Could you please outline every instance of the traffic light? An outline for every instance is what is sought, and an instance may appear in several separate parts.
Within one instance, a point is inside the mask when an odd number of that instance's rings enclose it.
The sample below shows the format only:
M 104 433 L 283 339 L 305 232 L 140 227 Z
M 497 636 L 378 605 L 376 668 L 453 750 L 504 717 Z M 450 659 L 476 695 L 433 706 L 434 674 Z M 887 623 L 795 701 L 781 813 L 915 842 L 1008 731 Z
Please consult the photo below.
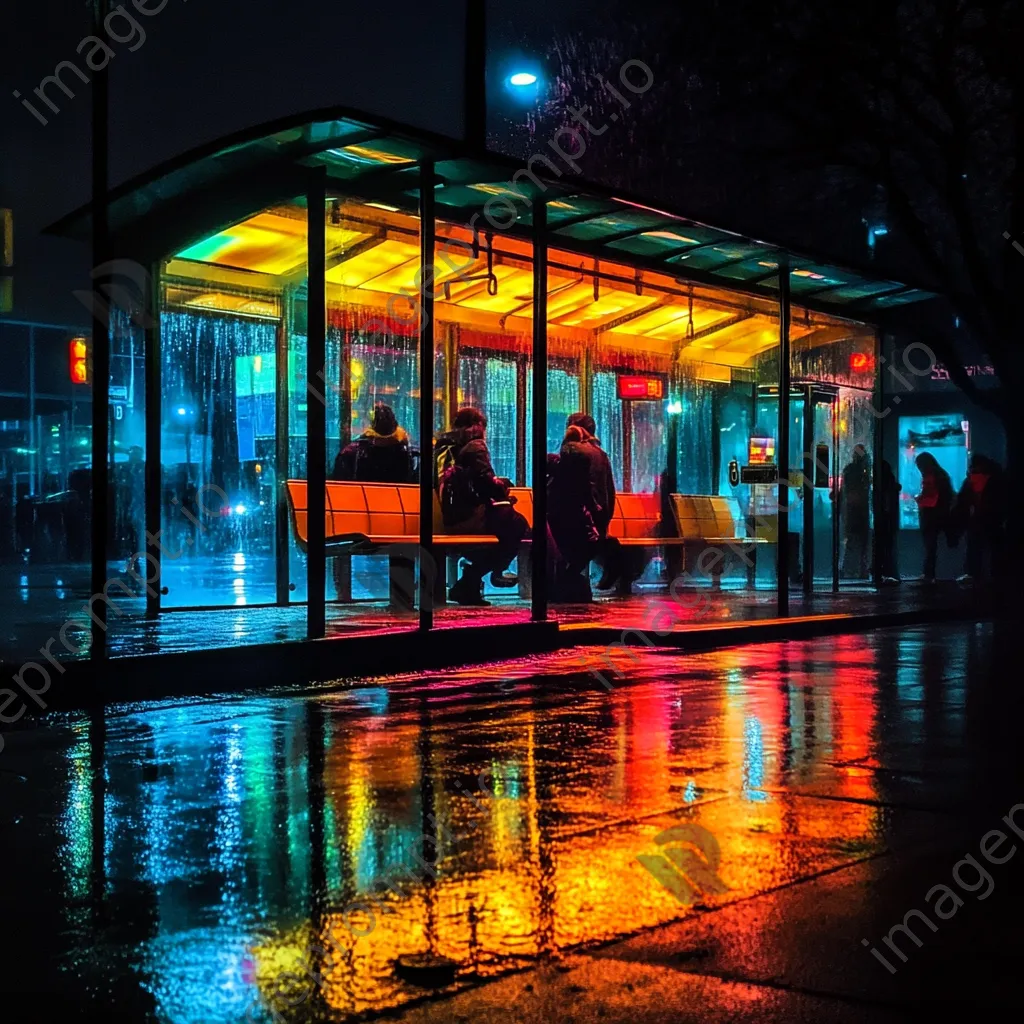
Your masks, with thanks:
M 69 367 L 70 379 L 73 384 L 86 384 L 90 382 L 89 363 L 89 354 L 87 340 L 83 337 L 75 337 L 69 343 Z

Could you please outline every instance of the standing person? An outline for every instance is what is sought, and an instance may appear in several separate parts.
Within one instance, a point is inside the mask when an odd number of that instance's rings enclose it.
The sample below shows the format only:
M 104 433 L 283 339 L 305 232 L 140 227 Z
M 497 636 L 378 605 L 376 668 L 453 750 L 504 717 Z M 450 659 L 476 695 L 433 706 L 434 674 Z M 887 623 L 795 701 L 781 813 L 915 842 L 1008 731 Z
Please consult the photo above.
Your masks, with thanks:
M 918 505 L 920 526 L 925 549 L 924 570 L 924 581 L 932 584 L 935 580 L 939 535 L 951 527 L 951 508 L 953 501 L 953 489 L 948 473 L 940 467 L 934 456 L 926 451 L 916 457 L 915 463 L 922 476 L 922 491 L 915 499 Z
M 870 525 L 870 465 L 864 444 L 855 444 L 852 460 L 842 471 L 840 496 L 845 540 L 845 551 L 843 569 L 843 576 L 847 578 L 864 579 L 867 575 L 867 562 Z
M 982 454 L 976 454 L 971 456 L 970 469 L 957 498 L 954 517 L 958 528 L 966 534 L 966 574 L 960 578 L 960 582 L 989 581 L 994 574 L 1003 545 L 1007 509 L 1004 477 L 1000 465 Z
M 557 559 L 552 588 L 552 601 L 559 602 L 585 603 L 592 600 L 589 578 L 585 574 L 601 540 L 597 524 L 600 508 L 594 496 L 590 478 L 590 461 L 585 447 L 588 435 L 582 426 L 569 424 L 561 446 L 558 459 L 554 465 L 549 487 L 549 526 L 557 549 Z
M 449 592 L 450 599 L 462 605 L 487 605 L 480 591 L 483 577 L 489 573 L 492 585 L 499 587 L 515 587 L 518 577 L 505 571 L 516 557 L 521 543 L 529 533 L 528 521 L 515 509 L 509 482 L 495 475 L 485 438 L 487 419 L 479 410 L 470 407 L 459 410 L 454 420 L 452 430 L 438 438 L 435 447 L 436 488 L 439 496 L 444 527 L 454 533 L 490 533 L 497 536 L 499 544 L 478 547 L 464 566 L 461 577 Z
M 556 574 L 556 591 L 563 600 L 588 602 L 592 597 L 587 571 L 592 560 L 601 561 L 603 571 L 598 589 L 611 589 L 622 573 L 621 547 L 617 539 L 608 536 L 608 530 L 615 508 L 616 491 L 610 462 L 594 432 L 596 428 L 593 417 L 578 411 L 569 417 L 557 464 L 549 489 L 549 502 L 551 531 L 562 557 L 561 578 Z
M 412 463 L 406 431 L 398 425 L 396 417 L 391 407 L 383 403 L 377 403 L 374 408 L 371 425 L 364 433 L 342 449 L 336 458 L 331 479 L 368 482 L 399 483 L 412 483 Z
M 136 568 L 135 564 L 140 554 L 144 554 L 146 548 L 139 542 L 145 531 L 145 470 L 144 453 L 141 446 L 133 445 L 130 449 L 125 483 L 126 495 L 126 505 L 124 509 L 125 522 L 126 558 L 126 572 L 130 574 Z
M 616 491 L 611 463 L 596 434 L 596 425 L 592 416 L 578 411 L 568 418 L 567 426 L 579 426 L 587 436 L 584 440 L 585 447 L 583 453 L 587 460 L 591 489 L 598 508 L 595 523 L 599 536 L 596 559 L 602 569 L 602 575 L 597 584 L 597 590 L 608 590 L 615 586 L 625 571 L 622 548 L 617 538 L 607 535 L 610 523 L 615 513 L 616 501 Z
M 876 524 L 875 536 L 879 554 L 879 568 L 883 584 L 891 585 L 900 583 L 896 551 L 896 542 L 898 538 L 900 485 L 889 462 L 883 460 L 881 464 L 881 492 L 879 496 L 879 518 Z

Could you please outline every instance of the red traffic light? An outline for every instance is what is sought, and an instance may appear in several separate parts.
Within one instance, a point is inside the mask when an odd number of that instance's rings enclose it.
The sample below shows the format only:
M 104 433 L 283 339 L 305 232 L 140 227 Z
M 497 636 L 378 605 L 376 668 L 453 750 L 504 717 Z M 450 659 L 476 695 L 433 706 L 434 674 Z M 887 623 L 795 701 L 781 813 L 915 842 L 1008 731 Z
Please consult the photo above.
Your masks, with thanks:
M 73 384 L 89 384 L 88 347 L 86 339 L 78 336 L 69 342 L 69 369 L 70 379 Z

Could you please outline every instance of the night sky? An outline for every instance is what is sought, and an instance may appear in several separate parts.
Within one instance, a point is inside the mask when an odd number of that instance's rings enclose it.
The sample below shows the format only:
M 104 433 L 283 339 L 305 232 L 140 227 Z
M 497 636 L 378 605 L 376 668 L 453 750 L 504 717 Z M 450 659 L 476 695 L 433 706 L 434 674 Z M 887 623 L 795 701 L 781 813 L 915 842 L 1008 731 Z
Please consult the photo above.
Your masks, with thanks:
M 162 10 L 146 19 L 129 4 L 125 7 L 146 35 L 123 17 L 113 23 L 115 57 L 109 63 L 111 87 L 111 183 L 119 183 L 195 146 L 270 119 L 340 103 L 455 137 L 462 133 L 462 66 L 464 3 L 458 0 L 423 5 L 413 0 L 390 0 L 364 5 L 327 4 L 317 0 L 168 0 Z M 62 322 L 83 312 L 69 293 L 88 275 L 85 247 L 39 236 L 45 225 L 88 201 L 90 184 L 89 149 L 90 88 L 67 69 L 62 76 L 76 94 L 72 100 L 52 86 L 49 91 L 61 112 L 54 114 L 39 101 L 34 104 L 50 121 L 44 127 L 11 93 L 18 89 L 26 99 L 61 60 L 74 60 L 84 71 L 86 50 L 75 52 L 90 30 L 90 8 L 76 0 L 43 0 L 17 6 L 6 15 L 1 90 L 0 204 L 16 210 L 16 317 Z M 554 6 L 541 0 L 521 0 L 513 6 L 489 4 L 489 53 L 500 55 L 511 47 L 544 50 L 560 30 L 595 28 L 598 5 L 572 0 Z M 161 0 L 137 0 L 143 6 L 156 11 Z

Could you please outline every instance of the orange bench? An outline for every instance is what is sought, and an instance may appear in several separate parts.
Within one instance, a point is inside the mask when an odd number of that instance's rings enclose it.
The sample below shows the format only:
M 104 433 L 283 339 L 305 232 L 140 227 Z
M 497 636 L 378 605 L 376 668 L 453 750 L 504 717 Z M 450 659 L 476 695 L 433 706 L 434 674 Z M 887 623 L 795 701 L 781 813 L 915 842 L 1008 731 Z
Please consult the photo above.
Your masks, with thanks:
M 661 498 L 659 494 L 644 493 L 640 494 L 624 493 L 616 495 L 616 508 L 608 530 L 608 535 L 617 538 L 621 545 L 628 547 L 671 546 L 679 544 L 680 540 L 675 534 L 673 524 L 668 524 L 671 531 L 667 536 L 661 520 Z
M 387 552 L 391 561 L 392 601 L 406 606 L 406 595 L 395 593 L 395 577 L 407 576 L 419 539 L 419 489 L 417 485 L 328 481 L 326 487 L 325 518 L 325 549 L 328 557 L 381 553 Z M 621 494 L 617 496 L 615 513 L 609 526 L 609 534 L 626 547 L 682 546 L 688 542 L 685 537 L 661 535 L 665 530 L 661 521 L 661 500 L 658 494 Z M 305 553 L 308 540 L 308 501 L 306 480 L 287 480 L 286 493 L 297 545 Z M 439 518 L 435 509 L 434 545 L 447 553 L 497 542 L 497 537 L 487 534 L 452 534 L 437 525 Z M 532 526 L 533 514 L 532 489 L 512 487 L 511 494 L 516 497 L 516 508 Z M 520 594 L 524 596 L 529 592 L 528 572 L 520 573 Z M 438 599 L 442 600 L 446 579 L 438 579 L 435 586 Z M 674 533 L 674 523 L 668 527 Z
M 687 551 L 687 569 L 693 576 L 700 571 L 699 561 L 694 567 L 689 566 L 691 552 L 701 552 L 707 548 L 725 549 L 739 556 L 746 564 L 748 585 L 753 588 L 756 576 L 756 556 L 759 546 L 771 543 L 769 538 L 761 536 L 745 536 L 740 533 L 741 518 L 738 501 L 731 497 L 672 494 L 671 500 L 679 541 Z M 708 569 L 713 585 L 719 588 L 725 561 L 724 557 L 719 559 Z
M 419 487 L 413 484 L 364 483 L 344 481 L 326 481 L 325 534 L 328 554 L 364 553 L 355 549 L 377 548 L 395 544 L 419 543 Z M 287 498 L 297 545 L 304 552 L 308 541 L 308 507 L 307 484 L 306 480 L 287 480 Z M 496 536 L 487 534 L 452 534 L 435 528 L 434 541 L 442 545 L 464 547 L 498 542 Z M 532 525 L 532 491 L 528 488 L 512 488 L 511 492 L 517 499 L 516 507 Z
M 419 487 L 414 484 L 362 483 L 346 481 L 327 481 L 325 508 L 325 553 L 328 558 L 387 552 L 390 561 L 391 603 L 404 607 L 410 606 L 416 551 L 419 541 Z M 305 554 L 308 542 L 308 493 L 306 480 L 286 480 L 286 495 L 297 545 Z M 445 553 L 497 543 L 497 537 L 490 534 L 454 534 L 435 527 L 433 544 Z M 517 499 L 516 507 L 532 525 L 532 491 L 528 488 L 512 488 L 511 492 Z M 339 562 L 335 562 L 335 577 L 340 593 L 348 589 Z M 435 598 L 443 603 L 446 578 L 435 580 Z M 520 593 L 528 593 L 528 581 L 525 573 L 521 575 Z

